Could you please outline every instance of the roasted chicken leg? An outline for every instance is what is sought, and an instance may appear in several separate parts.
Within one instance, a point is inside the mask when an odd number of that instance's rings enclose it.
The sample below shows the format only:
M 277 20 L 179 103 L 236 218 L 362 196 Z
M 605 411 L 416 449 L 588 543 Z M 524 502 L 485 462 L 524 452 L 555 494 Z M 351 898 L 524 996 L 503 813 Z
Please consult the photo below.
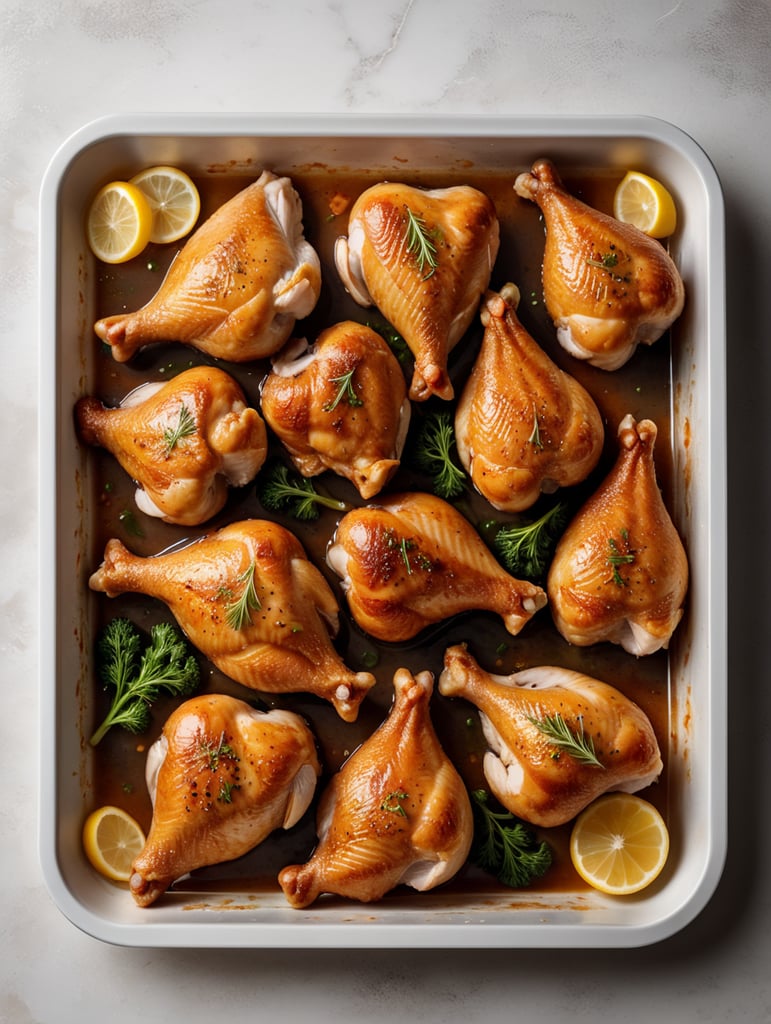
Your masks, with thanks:
M 365 307 L 374 304 L 406 341 L 416 359 L 409 398 L 420 402 L 435 394 L 444 399 L 453 398 L 453 389 L 447 370 L 448 353 L 464 334 L 487 287 L 499 245 L 499 225 L 494 205 L 486 195 L 467 185 L 429 191 L 397 183 L 381 183 L 366 190 L 356 201 L 349 215 L 348 235 L 338 238 L 334 257 L 341 279 L 356 302 Z
M 307 864 L 287 866 L 279 873 L 279 882 L 290 904 L 298 909 L 309 905 L 325 892 L 365 902 L 377 900 L 401 883 L 420 891 L 430 890 L 453 877 L 467 858 L 473 835 L 472 809 L 464 783 L 442 749 L 430 719 L 429 705 L 434 679 L 427 670 L 414 675 L 402 668 L 394 675 L 395 701 L 387 719 L 348 759 L 322 795 L 317 816 L 318 845 Z
M 261 405 L 263 415 L 289 452 L 297 469 L 307 478 L 329 469 L 351 481 L 365 500 L 371 498 L 381 490 L 398 467 L 410 419 L 410 406 L 400 365 L 383 338 L 369 327 L 347 320 L 324 331 L 310 349 L 304 339 L 289 345 L 273 362 L 272 371 L 262 386 Z
M 547 601 L 542 588 L 506 574 L 469 522 L 448 503 L 432 495 L 418 492 L 395 495 L 376 505 L 352 510 L 342 518 L 327 554 L 328 563 L 341 578 L 351 612 L 359 626 L 377 639 L 393 642 L 411 639 L 425 627 L 464 611 L 485 610 L 500 614 L 509 633 L 516 634 Z
M 118 408 L 107 408 L 93 396 L 78 400 L 74 411 L 81 439 L 88 444 L 104 446 L 139 485 L 136 494 L 137 506 L 146 513 L 180 525 L 200 525 L 221 510 L 227 498 L 228 485 L 244 486 L 253 479 L 268 454 L 265 424 L 256 409 L 248 406 L 242 389 L 230 375 L 215 367 L 199 366 L 183 372 L 166 383 L 147 383 L 129 394 Z
M 178 254 L 154 298 L 136 312 L 109 316 L 96 322 L 95 333 L 112 348 L 113 357 L 121 363 L 131 358 L 137 350 L 150 343 L 180 341 L 218 358 L 240 363 L 268 356 L 278 351 L 291 334 L 296 320 L 309 315 L 318 300 L 321 283 L 319 255 L 304 238 L 301 201 L 290 180 L 264 170 L 260 178 L 225 203 L 195 231 Z
M 149 557 L 134 556 L 117 538 L 108 542 L 102 566 L 89 579 L 91 588 L 112 597 L 128 592 L 145 594 L 165 602 L 192 643 L 224 673 L 245 686 L 264 692 L 309 692 L 330 701 L 344 720 L 355 721 L 360 703 L 376 681 L 370 673 L 348 670 L 331 642 L 338 625 L 338 604 L 324 577 L 307 558 L 299 541 L 287 529 L 266 520 L 247 520 L 230 525 L 180 549 Z
M 519 195 L 538 204 L 545 222 L 546 238 L 542 270 L 544 301 L 557 330 L 558 340 L 569 353 L 605 370 L 615 370 L 628 361 L 639 343 L 652 344 L 675 320 L 684 308 L 684 286 L 679 271 L 662 245 L 637 229 L 587 205 L 566 191 L 552 161 L 541 158 L 529 172 L 518 175 L 514 187 Z
M 136 903 L 144 908 L 157 900 L 177 878 L 197 868 L 232 860 L 256 847 L 276 828 L 291 828 L 302 817 L 312 800 L 320 770 L 313 734 L 298 715 L 285 710 L 258 711 L 232 696 L 213 694 L 194 698 L 180 706 L 167 720 L 160 738 L 150 747 L 146 764 L 146 778 L 153 805 L 153 819 L 145 846 L 133 864 L 129 886 Z
M 609 640 L 635 655 L 646 655 L 666 647 L 682 616 L 689 575 L 687 555 L 657 485 L 653 451 L 658 429 L 650 419 L 637 422 L 628 414 L 618 427 L 619 453 L 613 469 L 569 524 L 556 549 L 546 583 L 556 628 L 570 643 L 582 646 Z
M 478 708 L 489 751 L 485 755 L 482 769 L 493 793 L 513 814 L 538 826 L 549 827 L 568 822 L 600 794 L 611 791 L 637 792 L 655 781 L 663 769 L 658 742 L 650 721 L 639 706 L 608 684 L 569 669 L 547 666 L 529 668 L 508 676 L 493 675 L 483 670 L 462 644 L 446 649 L 444 670 L 439 679 L 440 694 L 465 698 Z
M 551 493 L 559 487 L 575 484 L 585 479 L 598 462 L 603 447 L 604 430 L 600 414 L 591 396 L 575 379 L 558 368 L 523 327 L 515 313 L 520 294 L 515 285 L 505 285 L 500 294 L 489 291 L 483 303 L 482 318 L 485 330 L 479 353 L 456 410 L 455 427 L 458 455 L 477 489 L 498 510 L 518 512 L 531 507 L 543 492 Z

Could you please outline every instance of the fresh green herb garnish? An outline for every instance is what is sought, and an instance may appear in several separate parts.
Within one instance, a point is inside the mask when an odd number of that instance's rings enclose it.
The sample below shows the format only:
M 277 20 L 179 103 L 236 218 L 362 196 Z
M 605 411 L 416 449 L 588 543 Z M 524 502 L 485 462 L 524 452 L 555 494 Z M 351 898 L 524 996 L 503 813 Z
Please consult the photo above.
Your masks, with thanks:
M 218 770 L 220 758 L 225 759 L 238 760 L 233 749 L 229 744 L 225 742 L 225 733 L 222 731 L 216 745 L 207 740 L 203 741 L 200 746 L 200 755 L 209 771 L 214 772 Z
M 531 434 L 527 441 L 533 445 L 533 446 L 539 449 L 543 449 L 543 444 L 540 438 L 540 434 L 537 411 L 534 405 L 533 414 L 533 426 Z
M 380 805 L 380 809 L 389 812 L 397 814 L 403 817 L 407 817 L 407 813 L 401 803 L 402 800 L 408 799 L 408 794 L 401 791 L 396 791 L 389 794 Z
M 178 696 L 190 696 L 201 681 L 199 666 L 182 634 L 169 623 L 156 624 L 150 631 L 150 643 L 143 649 L 142 635 L 129 619 L 115 618 L 104 628 L 97 642 L 97 657 L 100 675 L 106 689 L 111 687 L 114 692 L 109 712 L 90 740 L 91 745 L 96 746 L 112 726 L 121 725 L 131 733 L 140 733 L 148 727 L 150 718 L 150 706 L 162 692 Z
M 134 513 L 131 509 L 124 509 L 119 514 L 119 520 L 129 534 L 138 537 L 143 537 L 144 533 Z
M 181 403 L 177 423 L 173 428 L 166 429 L 163 434 L 164 441 L 166 448 L 166 454 L 169 455 L 181 440 L 196 433 L 196 424 L 193 416 L 185 404 Z
M 578 728 L 573 730 L 558 711 L 553 715 L 539 719 L 532 717 L 528 720 L 545 735 L 560 750 L 565 750 L 576 760 L 583 764 L 604 768 L 603 764 L 597 757 L 592 738 L 585 733 L 582 716 L 578 717 Z
M 613 537 L 610 537 L 608 541 L 610 554 L 607 559 L 608 564 L 612 567 L 612 575 L 609 581 L 619 586 L 626 586 L 628 581 L 620 574 L 619 566 L 626 564 L 634 564 L 635 553 L 629 548 L 628 539 L 628 530 L 624 527 L 620 532 L 623 551 Z
M 545 841 L 539 842 L 533 830 L 520 821 L 507 811 L 494 811 L 489 804 L 489 796 L 486 790 L 474 790 L 472 794 L 476 828 L 470 857 L 478 866 L 492 874 L 503 884 L 512 888 L 522 888 L 544 875 L 552 864 L 552 850 Z
M 465 490 L 466 474 L 456 461 L 455 457 L 457 453 L 453 422 L 449 412 L 432 410 L 425 414 L 415 440 L 415 461 L 418 467 L 431 476 L 433 489 L 438 496 L 447 499 L 457 497 Z
M 512 575 L 535 581 L 544 576 L 555 547 L 557 539 L 566 524 L 568 507 L 565 502 L 559 502 L 532 523 L 520 525 L 505 525 L 499 528 L 492 542 L 494 550 L 504 566 Z
M 238 578 L 238 582 L 244 584 L 240 596 L 230 601 L 226 607 L 226 622 L 233 630 L 240 630 L 251 623 L 251 612 L 261 609 L 261 603 L 257 594 L 255 580 L 256 563 L 253 559 L 248 567 Z
M 238 785 L 228 781 L 221 780 L 220 787 L 217 799 L 220 802 L 229 804 L 232 803 L 232 790 L 240 788 Z
M 613 251 L 610 251 L 600 256 L 599 259 L 586 258 L 585 262 L 589 265 L 601 269 L 609 269 L 618 265 L 618 257 L 617 253 Z
M 262 470 L 257 482 L 258 497 L 265 508 L 277 512 L 285 512 L 301 520 L 312 520 L 318 518 L 320 506 L 343 512 L 350 511 L 350 506 L 345 502 L 319 494 L 310 480 L 290 471 L 283 463 L 277 461 Z
M 385 321 L 379 322 L 366 321 L 365 326 L 366 326 L 380 335 L 386 342 L 400 364 L 405 365 L 409 363 L 413 357 L 411 350 L 402 336 L 389 324 Z
M 334 399 L 323 406 L 323 410 L 329 412 L 334 411 L 343 398 L 350 407 L 359 407 L 364 404 L 362 399 L 357 396 L 352 383 L 355 371 L 355 367 L 346 373 L 338 377 L 330 378 L 329 383 L 340 385 L 338 391 Z
M 407 207 L 407 251 L 415 256 L 419 271 L 424 275 L 423 280 L 429 279 L 435 271 L 437 266 L 436 247 L 422 217 Z M 427 267 L 429 273 L 424 273 Z

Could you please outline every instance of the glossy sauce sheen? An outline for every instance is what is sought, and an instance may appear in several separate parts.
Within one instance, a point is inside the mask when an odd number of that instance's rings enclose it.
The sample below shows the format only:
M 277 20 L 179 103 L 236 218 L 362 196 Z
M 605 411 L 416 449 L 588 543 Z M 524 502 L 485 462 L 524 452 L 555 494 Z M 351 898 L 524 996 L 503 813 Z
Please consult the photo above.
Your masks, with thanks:
M 87 456 L 93 469 L 91 570 L 99 566 L 107 539 L 118 536 L 136 554 L 151 555 L 237 520 L 250 517 L 277 519 L 294 532 L 329 582 L 341 606 L 341 629 L 335 644 L 350 668 L 373 670 L 379 682 L 363 702 L 356 723 L 345 724 L 327 702 L 305 695 L 260 695 L 228 679 L 201 657 L 202 690 L 229 693 L 264 707 L 284 706 L 303 715 L 317 736 L 324 772 L 317 791 L 318 798 L 329 776 L 382 721 L 391 705 L 393 672 L 400 666 L 440 674 L 445 647 L 464 640 L 485 670 L 506 674 L 534 665 L 554 664 L 581 671 L 610 683 L 639 704 L 652 721 L 666 765 L 661 780 L 643 793 L 668 818 L 666 771 L 670 707 L 667 652 L 637 659 L 609 643 L 581 649 L 569 646 L 555 631 L 547 608 L 538 613 L 516 638 L 507 633 L 499 619 L 483 614 L 466 614 L 430 629 L 408 644 L 379 644 L 361 632 L 348 615 L 336 575 L 325 565 L 325 553 L 339 515 L 325 510 L 315 522 L 304 523 L 263 510 L 253 484 L 231 493 L 223 512 L 202 527 L 189 531 L 144 516 L 134 505 L 134 485 L 109 454 L 92 448 Z M 538 209 L 513 193 L 515 173 L 494 175 L 470 167 L 462 176 L 403 172 L 404 183 L 433 188 L 469 183 L 487 193 L 495 204 L 501 226 L 501 243 L 490 286 L 497 291 L 510 280 L 520 288 L 519 319 L 555 362 L 587 388 L 600 409 L 606 429 L 605 451 L 599 465 L 586 483 L 562 493 L 574 509 L 596 488 L 616 458 L 616 426 L 626 413 L 655 420 L 659 430 L 655 456 L 658 479 L 668 508 L 672 482 L 670 427 L 670 346 L 668 333 L 652 346 L 641 346 L 627 365 L 610 374 L 574 359 L 560 348 L 542 301 L 540 273 L 544 234 Z M 294 174 L 274 166 L 276 174 L 289 173 L 303 201 L 305 234 L 322 259 L 322 294 L 314 312 L 294 330 L 312 343 L 323 329 L 345 318 L 386 327 L 376 310 L 358 307 L 345 292 L 333 264 L 334 239 L 346 232 L 348 214 L 330 215 L 330 203 L 339 194 L 354 199 L 383 175 L 333 173 L 329 168 Z M 139 737 L 114 727 L 94 752 L 93 804 L 118 803 L 149 829 L 151 809 L 144 780 L 145 755 L 177 701 L 163 697 L 153 705 L 151 731 Z M 278 889 L 276 876 L 283 865 L 307 860 L 315 844 L 315 804 L 292 831 L 276 833 L 241 860 L 197 871 L 173 889 L 191 892 L 253 892 Z M 101 346 L 91 392 L 111 406 L 144 381 L 168 379 L 189 366 L 216 361 L 179 344 L 150 346 L 125 365 L 114 361 L 107 346 Z M 129 263 L 116 267 L 98 265 L 95 296 L 97 317 L 138 309 L 154 295 L 178 247 L 155 245 Z M 462 700 L 445 698 L 434 692 L 431 714 L 441 742 L 470 788 L 487 788 L 481 768 L 485 747 L 476 709 Z M 496 893 L 516 900 L 538 892 L 584 890 L 569 861 L 569 825 L 537 832 L 551 844 L 555 857 L 551 870 L 528 890 L 513 892 L 469 864 L 446 888 L 458 893 Z M 112 600 L 98 595 L 96 629 L 115 616 L 128 615 L 144 630 L 170 615 L 161 603 L 130 594 Z M 609 212 L 620 174 L 601 171 L 571 177 L 565 168 L 565 186 L 592 205 Z M 497 513 L 471 489 L 455 504 L 483 533 L 485 520 L 529 522 L 555 502 L 550 496 L 519 517 Z M 260 174 L 251 177 L 194 177 L 202 196 L 201 220 Z M 450 356 L 449 367 L 457 396 L 472 365 L 483 332 L 478 317 Z M 238 365 L 218 363 L 240 382 L 252 404 L 258 408 L 260 384 L 270 366 L 265 362 Z M 362 503 L 353 486 L 329 472 L 313 479 L 316 488 L 357 505 Z M 428 482 L 405 462 L 385 490 L 429 489 Z M 90 702 L 94 728 L 106 712 L 109 702 L 95 676 Z M 271 455 L 282 450 L 273 438 Z

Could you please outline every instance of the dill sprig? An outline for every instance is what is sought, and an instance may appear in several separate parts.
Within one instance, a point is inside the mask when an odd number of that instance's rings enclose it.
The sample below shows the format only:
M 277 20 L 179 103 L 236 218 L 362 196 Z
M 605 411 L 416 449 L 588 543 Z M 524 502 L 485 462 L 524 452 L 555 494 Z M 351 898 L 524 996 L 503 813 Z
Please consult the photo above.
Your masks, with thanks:
M 479 867 L 495 876 L 503 884 L 512 888 L 522 888 L 527 886 L 535 879 L 543 876 L 552 864 L 552 850 L 544 840 L 539 842 L 533 830 L 505 810 L 496 811 L 490 806 L 488 793 L 484 790 L 472 791 L 475 826 L 474 840 L 471 851 L 471 858 Z
M 553 715 L 538 719 L 530 716 L 529 721 L 541 732 L 560 750 L 564 750 L 572 756 L 579 763 L 601 768 L 605 767 L 597 757 L 592 738 L 584 732 L 583 716 L 578 716 L 578 728 L 574 730 L 558 711 L 557 712 Z

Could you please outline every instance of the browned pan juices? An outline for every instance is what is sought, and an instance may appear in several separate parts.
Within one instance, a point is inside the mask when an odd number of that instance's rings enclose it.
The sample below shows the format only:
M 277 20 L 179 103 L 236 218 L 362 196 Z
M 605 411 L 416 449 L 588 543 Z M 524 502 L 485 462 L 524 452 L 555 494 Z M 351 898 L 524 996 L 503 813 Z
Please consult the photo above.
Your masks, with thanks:
M 200 657 L 203 690 L 229 693 L 264 707 L 284 706 L 304 716 L 316 734 L 325 771 L 318 791 L 344 760 L 383 720 L 392 702 L 392 675 L 399 666 L 440 674 L 445 647 L 465 641 L 485 669 L 506 674 L 533 665 L 553 664 L 579 670 L 612 684 L 641 706 L 653 723 L 665 762 L 664 776 L 644 793 L 668 818 L 666 766 L 670 729 L 669 661 L 665 652 L 638 659 L 609 644 L 580 649 L 567 644 L 557 633 L 545 608 L 514 638 L 493 615 L 468 614 L 439 625 L 407 644 L 380 644 L 362 633 L 349 617 L 338 581 L 323 559 L 339 516 L 326 510 L 310 525 L 263 510 L 253 484 L 232 493 L 224 510 L 203 527 L 185 530 L 142 515 L 133 504 L 134 484 L 108 454 L 94 449 L 87 455 L 92 461 L 93 564 L 86 574 L 97 567 L 108 539 L 117 536 L 138 554 L 152 555 L 241 518 L 276 518 L 297 535 L 340 599 L 342 623 L 336 646 L 352 669 L 372 669 L 379 682 L 363 703 L 356 723 L 345 724 L 327 703 L 309 696 L 260 694 L 234 683 Z M 487 193 L 495 203 L 501 225 L 501 244 L 490 286 L 497 290 L 510 280 L 520 288 L 519 319 L 559 366 L 576 377 L 594 397 L 606 424 L 606 444 L 601 463 L 586 483 L 563 494 L 574 508 L 597 487 L 616 457 L 616 427 L 626 413 L 655 420 L 659 430 L 655 459 L 659 480 L 668 507 L 673 488 L 670 428 L 670 351 L 668 334 L 651 346 L 642 346 L 623 368 L 608 374 L 564 353 L 543 305 L 540 277 L 544 232 L 538 208 L 514 194 L 513 181 L 521 167 L 502 175 L 469 166 L 463 172 L 422 174 L 405 168 L 400 181 L 432 188 L 468 183 Z M 329 209 L 346 196 L 350 205 L 364 189 L 384 178 L 378 171 L 350 173 L 323 167 L 294 174 L 291 168 L 273 167 L 275 173 L 289 173 L 303 201 L 305 232 L 321 257 L 323 279 L 321 299 L 309 319 L 297 325 L 295 334 L 313 341 L 323 328 L 346 318 L 386 326 L 376 310 L 358 307 L 344 290 L 333 265 L 334 240 L 347 229 L 347 212 L 335 215 Z M 148 829 L 152 813 L 144 779 L 145 755 L 177 701 L 164 697 L 155 703 L 150 731 L 137 738 L 115 727 L 94 751 L 93 806 L 111 802 L 126 808 Z M 276 833 L 239 861 L 199 870 L 174 889 L 217 893 L 277 890 L 276 876 L 283 865 L 308 859 L 315 842 L 313 808 L 290 833 Z M 181 344 L 164 344 L 147 347 L 126 365 L 115 362 L 106 346 L 101 346 L 92 392 L 110 405 L 144 381 L 168 379 L 189 366 L 215 361 Z M 137 309 L 153 296 L 178 249 L 174 246 L 150 246 L 140 257 L 119 267 L 97 266 L 95 304 L 98 317 Z M 436 695 L 433 699 L 433 721 L 444 747 L 470 788 L 485 787 L 482 762 L 485 747 L 476 710 L 464 701 Z M 528 892 L 506 890 L 470 864 L 444 889 L 463 895 L 510 892 L 513 903 L 539 892 L 567 892 L 585 888 L 571 867 L 567 848 L 570 826 L 538 832 L 553 846 L 554 865 Z M 118 615 L 128 615 L 143 629 L 170 616 L 163 604 L 132 594 L 111 600 L 98 595 L 96 628 Z M 595 207 L 609 211 L 620 174 L 602 169 L 572 174 L 564 168 L 565 186 Z M 259 175 L 194 177 L 202 195 L 202 220 Z M 480 529 L 487 520 L 531 519 L 554 501 L 552 497 L 519 518 L 497 513 L 478 495 L 469 491 L 455 504 Z M 471 367 L 483 332 L 477 319 L 451 356 L 450 367 L 457 395 Z M 240 381 L 251 403 L 259 408 L 259 389 L 269 363 L 219 364 Z M 328 472 L 315 480 L 317 488 L 354 504 L 362 504 L 352 485 Z M 427 488 L 427 482 L 405 463 L 386 491 Z M 94 677 L 89 701 L 95 728 L 110 703 Z M 398 893 L 386 899 L 427 899 Z

